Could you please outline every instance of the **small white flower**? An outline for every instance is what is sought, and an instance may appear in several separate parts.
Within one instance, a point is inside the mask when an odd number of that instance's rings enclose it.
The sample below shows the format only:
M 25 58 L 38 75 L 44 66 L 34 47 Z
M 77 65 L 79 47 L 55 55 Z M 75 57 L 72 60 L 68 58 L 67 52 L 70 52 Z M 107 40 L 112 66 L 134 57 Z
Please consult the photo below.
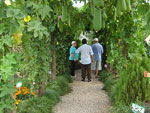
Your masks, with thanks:
M 33 82 L 33 85 L 35 85 L 35 82 Z
M 51 71 L 47 72 L 51 75 Z
M 105 64 L 104 67 L 107 68 L 107 64 Z
M 9 0 L 5 0 L 5 4 L 8 6 L 11 5 L 11 1 Z
M 12 0 L 12 2 L 15 2 L 15 0 Z

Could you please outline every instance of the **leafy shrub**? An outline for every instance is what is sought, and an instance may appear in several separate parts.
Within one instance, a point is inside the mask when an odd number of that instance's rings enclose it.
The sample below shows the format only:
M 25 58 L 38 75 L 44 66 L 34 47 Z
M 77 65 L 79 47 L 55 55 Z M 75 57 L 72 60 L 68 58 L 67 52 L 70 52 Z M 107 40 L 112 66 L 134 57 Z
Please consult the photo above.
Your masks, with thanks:
M 52 100 L 54 104 L 58 103 L 60 100 L 59 94 L 54 90 L 52 89 L 46 89 L 45 93 L 44 97 L 45 96 Z
M 133 113 L 131 111 L 131 107 L 124 105 L 120 105 L 113 107 L 110 111 L 110 113 Z
M 109 95 L 111 92 L 111 90 L 114 84 L 115 84 L 115 80 L 111 77 L 113 76 L 109 76 L 107 80 L 105 81 L 103 89 L 107 91 L 108 91 Z
M 117 105 L 124 104 L 129 105 L 131 103 L 137 101 L 135 100 L 144 101 L 150 101 L 150 85 L 149 78 L 145 78 L 144 75 L 144 71 L 150 71 L 149 64 L 150 64 L 150 60 L 146 57 L 140 57 L 136 56 L 130 63 L 126 69 L 119 73 L 120 77 L 116 85 L 115 86 L 115 91 L 113 92 L 115 96 L 114 95 L 115 104 Z
M 68 74 L 64 74 L 66 75 L 62 75 L 69 81 L 67 82 L 72 83 L 72 79 L 70 75 Z
M 50 83 L 47 87 L 47 89 L 52 89 L 58 93 L 59 95 L 63 95 L 67 93 L 69 90 L 70 92 L 70 88 L 68 84 L 69 83 L 68 79 L 67 79 L 63 76 L 58 76 L 56 80 Z
M 112 74 L 107 72 L 106 70 L 102 70 L 104 71 L 100 72 L 99 76 L 100 74 L 100 81 L 105 82 L 109 76 L 112 76 Z
M 68 84 L 69 82 L 69 80 L 63 76 L 59 76 L 58 78 L 57 76 L 57 79 L 49 84 L 48 85 L 46 88 L 46 90 L 44 96 L 40 97 L 36 96 L 27 100 L 22 101 L 19 106 L 18 108 L 19 113 L 53 113 L 52 110 L 53 106 L 60 101 L 60 95 L 63 95 L 67 93 L 70 89 Z
M 60 77 L 57 77 L 56 81 L 57 85 L 61 88 L 62 92 L 61 96 L 62 95 L 63 95 L 67 93 L 70 89 L 68 84 L 68 80 L 63 76 L 58 76 Z
M 56 82 L 56 81 L 53 82 L 49 84 L 51 85 L 48 85 L 46 89 L 51 89 L 58 93 L 58 95 L 62 95 L 63 92 L 62 91 L 60 87 Z
M 27 100 L 25 100 L 22 102 L 21 103 L 19 107 L 19 113 L 52 113 L 52 108 L 54 104 L 53 100 L 50 99 L 44 96 L 40 97 L 37 97 L 31 98 Z

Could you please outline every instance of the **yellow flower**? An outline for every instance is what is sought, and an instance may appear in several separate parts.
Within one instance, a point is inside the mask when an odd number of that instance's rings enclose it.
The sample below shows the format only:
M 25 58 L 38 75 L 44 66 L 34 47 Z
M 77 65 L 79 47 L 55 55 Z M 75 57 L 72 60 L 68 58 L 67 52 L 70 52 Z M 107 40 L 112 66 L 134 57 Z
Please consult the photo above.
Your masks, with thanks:
M 21 100 L 18 100 L 18 102 L 21 102 Z
M 16 102 L 14 103 L 18 105 L 19 103 L 20 102 Z
M 26 17 L 28 18 L 28 22 L 29 20 L 30 22 L 31 18 L 30 16 Z
M 18 107 L 15 108 L 18 109 Z
M 24 21 L 27 22 L 28 22 L 27 18 L 25 17 L 24 16 Z
M 26 23 L 30 21 L 31 19 L 31 17 L 29 16 L 25 17 L 24 16 L 24 20 Z

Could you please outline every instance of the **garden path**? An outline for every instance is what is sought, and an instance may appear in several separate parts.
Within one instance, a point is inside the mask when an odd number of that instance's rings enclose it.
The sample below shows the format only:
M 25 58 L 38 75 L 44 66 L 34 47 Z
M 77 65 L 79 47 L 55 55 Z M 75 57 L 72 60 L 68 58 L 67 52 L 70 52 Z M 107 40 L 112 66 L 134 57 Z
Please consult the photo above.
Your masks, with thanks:
M 81 70 L 77 70 L 76 73 L 77 76 L 74 81 L 70 85 L 72 89 L 72 91 L 64 96 L 62 96 L 61 102 L 57 104 L 54 108 L 54 113 L 109 113 L 111 106 L 108 95 L 107 94 L 103 89 L 102 91 L 103 85 L 99 80 L 96 80 L 93 75 L 92 80 L 91 82 L 87 82 L 87 80 L 84 82 L 81 81 Z

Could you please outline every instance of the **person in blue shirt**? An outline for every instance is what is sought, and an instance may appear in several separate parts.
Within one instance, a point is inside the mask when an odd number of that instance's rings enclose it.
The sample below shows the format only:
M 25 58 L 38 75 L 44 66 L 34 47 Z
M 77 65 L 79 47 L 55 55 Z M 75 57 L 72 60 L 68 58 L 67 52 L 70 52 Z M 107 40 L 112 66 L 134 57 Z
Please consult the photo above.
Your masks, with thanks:
M 92 48 L 94 55 L 94 64 L 93 62 L 91 66 L 92 74 L 95 69 L 96 71 L 96 78 L 98 78 L 99 69 L 100 70 L 102 70 L 102 65 L 101 64 L 102 60 L 102 56 L 103 52 L 104 52 L 103 47 L 99 42 L 98 44 L 98 38 L 96 38 L 92 41 L 94 41 L 94 45 L 93 43 Z
M 74 77 L 75 77 L 75 66 L 76 62 L 78 59 L 78 55 L 79 54 L 75 53 L 76 49 L 75 46 L 76 48 L 76 41 L 72 41 L 72 46 L 70 48 L 70 54 L 69 59 L 71 63 L 70 72 L 71 76 Z

